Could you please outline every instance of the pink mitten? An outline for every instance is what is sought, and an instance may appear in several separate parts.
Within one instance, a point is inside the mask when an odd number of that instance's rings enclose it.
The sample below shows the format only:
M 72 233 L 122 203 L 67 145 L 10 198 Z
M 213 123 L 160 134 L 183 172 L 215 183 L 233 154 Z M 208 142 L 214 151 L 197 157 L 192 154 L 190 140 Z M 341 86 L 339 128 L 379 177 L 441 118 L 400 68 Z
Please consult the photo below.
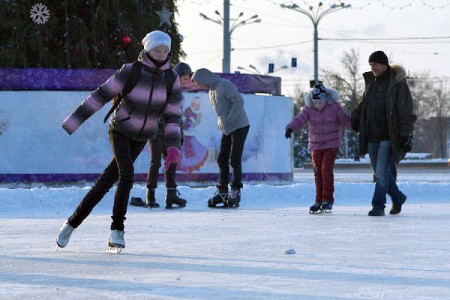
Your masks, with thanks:
M 167 151 L 167 155 L 165 159 L 164 169 L 167 171 L 172 163 L 176 163 L 179 161 L 180 157 L 180 150 L 176 147 L 169 147 Z

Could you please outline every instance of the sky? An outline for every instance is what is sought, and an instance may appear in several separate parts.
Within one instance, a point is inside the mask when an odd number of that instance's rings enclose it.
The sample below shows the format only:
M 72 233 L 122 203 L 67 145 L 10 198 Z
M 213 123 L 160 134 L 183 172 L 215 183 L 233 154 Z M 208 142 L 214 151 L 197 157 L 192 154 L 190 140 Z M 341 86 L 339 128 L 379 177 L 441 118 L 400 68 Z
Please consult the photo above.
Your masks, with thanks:
M 199 187 L 181 184 L 179 188 L 181 194 L 188 202 L 187 207 L 177 210 L 153 209 L 129 207 L 125 224 L 126 247 L 121 254 L 106 253 L 114 188 L 104 198 L 80 227 L 75 230 L 68 245 L 56 251 L 55 239 L 60 227 L 89 189 L 89 185 L 48 186 L 36 184 L 28 187 L 0 185 L 0 299 L 147 299 L 170 300 L 193 299 L 297 300 L 376 299 L 431 299 L 435 300 L 450 299 L 450 202 L 450 173 L 446 170 L 399 170 L 399 187 L 408 197 L 400 216 L 368 217 L 373 186 L 371 173 L 368 168 L 343 171 L 336 169 L 335 202 L 332 214 L 312 215 L 307 212 L 314 198 L 314 181 L 311 168 L 295 173 L 294 181 L 285 184 L 245 183 L 240 209 L 208 209 L 205 200 L 214 193 L 214 185 Z M 131 195 L 144 197 L 146 188 L 144 184 L 135 184 Z M 166 192 L 161 183 L 155 194 L 161 203 Z
M 322 67 L 329 70 L 342 71 L 341 61 L 344 51 L 354 49 L 360 53 L 360 72 L 369 71 L 367 60 L 370 54 L 377 50 L 383 50 L 389 57 L 391 64 L 401 64 L 410 75 L 427 73 L 431 76 L 450 78 L 450 34 L 449 29 L 450 0 L 361 0 L 344 2 L 352 8 L 339 10 L 323 16 L 318 25 L 319 45 L 319 80 Z M 276 71 L 273 75 L 282 77 L 282 88 L 285 95 L 291 96 L 297 85 L 308 88 L 309 82 L 314 76 L 314 63 L 313 24 L 308 17 L 294 10 L 281 8 L 280 4 L 288 5 L 294 3 L 307 10 L 310 5 L 317 11 L 319 1 L 259 0 L 230 0 L 230 19 L 236 18 L 241 12 L 245 13 L 239 20 L 246 20 L 257 13 L 262 22 L 236 27 L 231 36 L 231 72 L 239 71 L 238 67 L 246 68 L 249 72 L 257 72 L 248 65 L 253 65 L 260 73 L 265 74 L 268 70 L 268 63 L 274 63 Z M 222 72 L 223 38 L 223 27 L 211 21 L 204 20 L 198 13 L 202 13 L 213 19 L 217 19 L 216 10 L 223 16 L 223 0 L 178 0 L 178 13 L 175 17 L 184 40 L 182 46 L 187 55 L 185 60 L 195 69 L 204 67 L 216 72 Z M 295 57 L 298 62 L 297 68 L 280 69 L 284 65 L 291 66 L 291 60 Z M 322 1 L 325 9 L 338 1 Z M 342 39 L 352 39 L 352 41 L 342 41 Z

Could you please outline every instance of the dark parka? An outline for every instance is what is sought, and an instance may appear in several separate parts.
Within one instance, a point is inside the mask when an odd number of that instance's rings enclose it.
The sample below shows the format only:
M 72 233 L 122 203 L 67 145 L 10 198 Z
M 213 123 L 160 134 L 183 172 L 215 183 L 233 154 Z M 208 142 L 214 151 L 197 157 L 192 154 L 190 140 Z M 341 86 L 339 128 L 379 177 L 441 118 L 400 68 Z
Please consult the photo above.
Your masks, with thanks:
M 394 65 L 390 67 L 388 90 L 386 97 L 386 108 L 389 138 L 390 139 L 394 158 L 397 163 L 401 161 L 406 155 L 400 143 L 400 137 L 413 134 L 414 124 L 417 118 L 413 111 L 413 103 L 410 91 L 406 81 L 406 71 L 400 66 Z M 366 97 L 371 87 L 375 80 L 375 77 L 372 72 L 367 72 L 363 74 L 365 82 L 365 91 L 361 100 L 351 114 L 351 118 L 352 128 L 359 133 L 359 145 L 360 155 L 364 155 L 368 153 L 368 144 L 365 125 L 366 111 Z

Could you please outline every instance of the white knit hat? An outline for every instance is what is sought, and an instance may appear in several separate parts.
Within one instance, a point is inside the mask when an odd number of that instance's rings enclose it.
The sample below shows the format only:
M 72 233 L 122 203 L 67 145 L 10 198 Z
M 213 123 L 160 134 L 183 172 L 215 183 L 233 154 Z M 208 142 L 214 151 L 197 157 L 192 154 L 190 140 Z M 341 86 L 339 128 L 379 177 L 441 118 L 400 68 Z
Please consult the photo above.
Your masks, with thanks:
M 169 50 L 170 52 L 171 48 L 171 39 L 169 35 L 161 31 L 156 30 L 149 33 L 143 38 L 142 43 L 144 47 L 144 50 L 148 53 L 153 49 L 159 46 L 166 46 Z

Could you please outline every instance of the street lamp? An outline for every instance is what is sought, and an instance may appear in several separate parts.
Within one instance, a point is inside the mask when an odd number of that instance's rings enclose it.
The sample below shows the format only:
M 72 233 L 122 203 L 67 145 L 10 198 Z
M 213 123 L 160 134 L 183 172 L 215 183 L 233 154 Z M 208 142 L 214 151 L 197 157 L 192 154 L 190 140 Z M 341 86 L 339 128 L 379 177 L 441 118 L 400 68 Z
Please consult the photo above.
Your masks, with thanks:
M 253 71 L 246 68 L 245 67 L 237 66 L 238 71 L 239 70 L 242 70 L 247 72 L 251 74 L 260 75 L 259 71 Z
M 256 74 L 262 75 L 262 74 L 255 66 L 250 64 L 249 67 L 256 71 L 258 73 Z
M 232 18 L 233 22 L 230 27 L 230 18 L 229 14 L 230 10 L 230 0 L 224 0 L 224 13 L 223 18 L 221 15 L 216 9 L 215 14 L 218 15 L 219 19 L 212 19 L 204 14 L 200 13 L 200 16 L 206 20 L 211 21 L 217 24 L 222 25 L 223 23 L 223 50 L 222 73 L 230 73 L 231 41 L 231 35 L 235 29 L 241 26 L 248 25 L 254 23 L 258 23 L 262 21 L 259 19 L 258 15 L 253 15 L 252 17 L 243 20 L 243 12 L 240 13 L 237 18 L 233 19 Z
M 320 21 L 324 16 L 336 11 L 347 8 L 349 8 L 352 6 L 349 4 L 345 4 L 342 2 L 339 4 L 332 4 L 329 8 L 322 10 L 323 3 L 319 2 L 318 6 L 316 11 L 313 11 L 314 7 L 309 6 L 309 11 L 304 9 L 300 7 L 296 4 L 287 5 L 281 4 L 281 7 L 284 8 L 292 9 L 301 13 L 307 16 L 312 22 L 314 26 L 314 81 L 316 85 L 318 82 L 318 32 L 317 28 Z

